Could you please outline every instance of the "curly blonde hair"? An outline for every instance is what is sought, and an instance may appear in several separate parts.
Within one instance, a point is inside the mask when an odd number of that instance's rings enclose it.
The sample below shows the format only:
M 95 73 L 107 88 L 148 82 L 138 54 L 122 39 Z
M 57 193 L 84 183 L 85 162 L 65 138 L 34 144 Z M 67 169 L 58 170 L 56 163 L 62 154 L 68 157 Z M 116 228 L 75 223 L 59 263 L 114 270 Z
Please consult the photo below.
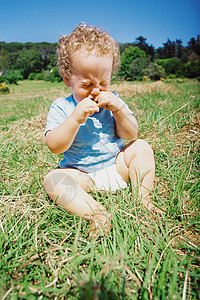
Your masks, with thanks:
M 71 74 L 71 65 L 70 60 L 74 52 L 81 49 L 83 47 L 89 52 L 95 50 L 98 55 L 103 55 L 110 54 L 113 58 L 113 63 L 112 72 L 116 71 L 119 65 L 120 61 L 120 56 L 118 43 L 112 38 L 108 32 L 104 31 L 99 27 L 95 27 L 82 23 L 74 29 L 70 35 L 64 35 L 59 38 L 58 43 L 57 51 L 58 61 L 59 70 L 62 76 L 66 76 L 69 78 Z

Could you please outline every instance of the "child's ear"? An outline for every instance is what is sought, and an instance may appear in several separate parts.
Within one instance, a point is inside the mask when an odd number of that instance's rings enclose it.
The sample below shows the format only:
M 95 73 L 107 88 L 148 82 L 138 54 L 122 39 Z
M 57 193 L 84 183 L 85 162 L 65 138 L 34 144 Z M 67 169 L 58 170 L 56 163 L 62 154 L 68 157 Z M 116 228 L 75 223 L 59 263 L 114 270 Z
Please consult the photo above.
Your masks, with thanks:
M 66 86 L 68 87 L 72 86 L 70 84 L 70 80 L 68 76 L 64 75 L 63 76 L 63 80 Z

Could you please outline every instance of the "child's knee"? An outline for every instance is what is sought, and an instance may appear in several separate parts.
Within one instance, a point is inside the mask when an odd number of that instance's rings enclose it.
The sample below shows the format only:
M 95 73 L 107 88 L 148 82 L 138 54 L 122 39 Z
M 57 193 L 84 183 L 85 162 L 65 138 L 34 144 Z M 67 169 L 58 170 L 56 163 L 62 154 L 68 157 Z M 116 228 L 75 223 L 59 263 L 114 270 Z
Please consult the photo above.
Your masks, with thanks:
M 49 188 L 51 191 L 52 179 L 51 181 L 52 175 L 53 174 L 55 170 L 54 170 L 50 172 L 45 176 L 43 183 L 43 185 L 46 191 L 48 192 Z
M 154 158 L 153 151 L 150 145 L 145 141 L 141 139 L 138 139 L 134 141 L 125 146 L 124 155 L 124 159 L 125 163 L 129 169 L 131 162 L 134 161 L 139 161 L 141 162 L 148 161 L 152 163 L 154 162 Z
M 44 187 L 48 194 L 49 193 L 54 193 L 55 191 L 58 187 L 67 186 L 76 187 L 76 181 L 74 177 L 73 179 L 73 174 L 71 174 L 68 172 L 63 172 L 63 170 L 56 169 L 58 170 L 54 170 L 47 174 L 44 179 Z
M 129 173 L 129 169 L 124 160 L 124 153 L 122 150 L 117 156 L 116 161 L 116 165 L 118 173 L 119 173 L 124 181 L 127 182 L 130 180 Z
M 61 206 L 63 202 L 65 205 L 70 203 L 74 198 L 76 194 L 77 190 L 77 184 L 75 178 L 73 178 L 73 174 L 70 174 L 70 172 L 63 172 L 63 170 L 54 170 L 49 173 L 46 176 L 44 180 L 44 187 L 47 193 L 52 200 L 56 201 L 57 204 L 61 204 Z
M 153 151 L 151 147 L 148 142 L 145 142 L 147 141 L 141 139 L 137 139 L 134 143 L 133 145 L 133 149 L 136 154 L 141 155 L 153 155 Z

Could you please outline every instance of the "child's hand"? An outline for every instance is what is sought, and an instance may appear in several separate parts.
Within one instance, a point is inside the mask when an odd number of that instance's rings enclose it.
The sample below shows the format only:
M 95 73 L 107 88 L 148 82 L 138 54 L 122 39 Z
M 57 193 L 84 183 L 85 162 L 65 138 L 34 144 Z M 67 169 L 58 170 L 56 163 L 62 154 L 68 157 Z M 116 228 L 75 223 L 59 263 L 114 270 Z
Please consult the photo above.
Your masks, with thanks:
M 123 105 L 122 104 L 119 100 L 116 95 L 111 92 L 103 91 L 95 98 L 95 100 L 99 107 L 103 107 L 103 108 L 111 111 L 115 113 L 116 112 L 117 112 L 121 109 Z
M 94 114 L 94 113 L 99 111 L 99 107 L 97 103 L 89 98 L 90 97 L 87 97 L 79 102 L 76 107 L 72 114 L 72 115 L 76 121 L 77 122 L 80 124 L 83 124 L 87 119 L 90 115 Z

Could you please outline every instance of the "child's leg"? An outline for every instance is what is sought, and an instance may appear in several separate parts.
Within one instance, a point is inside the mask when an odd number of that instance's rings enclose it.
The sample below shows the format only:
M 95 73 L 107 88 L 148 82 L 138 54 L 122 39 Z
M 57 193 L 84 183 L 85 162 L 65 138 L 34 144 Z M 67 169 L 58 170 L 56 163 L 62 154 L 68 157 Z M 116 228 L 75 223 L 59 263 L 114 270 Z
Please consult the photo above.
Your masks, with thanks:
M 160 212 L 160 210 L 156 208 L 150 200 L 150 192 L 152 188 L 155 174 L 155 168 L 154 155 L 152 150 L 148 143 L 143 140 L 138 139 L 125 146 L 119 154 L 118 154 L 116 162 L 117 169 L 123 179 L 127 182 L 131 179 L 134 186 L 138 187 L 139 184 L 139 193 L 142 197 L 142 203 L 150 210 L 155 210 L 156 212 Z
M 74 214 L 84 218 L 91 222 L 91 230 L 90 237 L 96 229 L 101 230 L 106 226 L 106 229 L 110 229 L 108 223 L 109 214 L 105 208 L 99 203 L 92 198 L 86 191 L 92 191 L 93 187 L 92 182 L 90 178 L 87 174 L 74 169 L 58 169 L 54 170 L 47 175 L 44 180 L 44 186 L 47 193 L 51 199 L 68 211 Z M 96 235 L 99 234 L 97 230 Z

